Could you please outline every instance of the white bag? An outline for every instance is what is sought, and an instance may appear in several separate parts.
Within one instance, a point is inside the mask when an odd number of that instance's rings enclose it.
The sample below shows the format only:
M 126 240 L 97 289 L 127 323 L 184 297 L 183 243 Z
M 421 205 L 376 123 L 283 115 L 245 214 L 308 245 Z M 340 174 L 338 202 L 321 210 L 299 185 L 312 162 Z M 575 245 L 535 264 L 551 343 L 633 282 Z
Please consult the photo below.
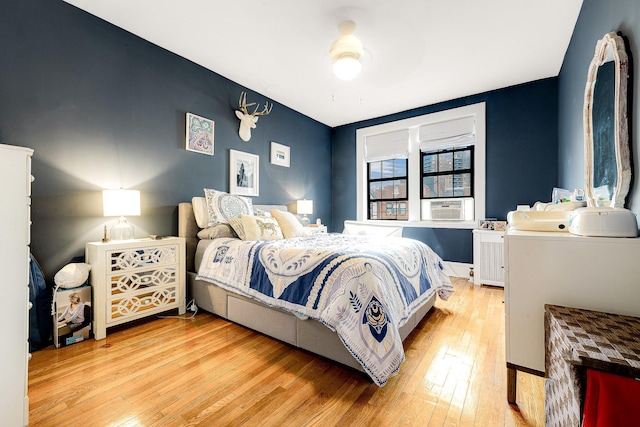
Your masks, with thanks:
M 77 287 L 83 284 L 87 281 L 91 267 L 91 265 L 84 263 L 71 263 L 66 265 L 59 271 L 55 274 L 54 279 L 56 286 L 63 288 L 72 288 Z

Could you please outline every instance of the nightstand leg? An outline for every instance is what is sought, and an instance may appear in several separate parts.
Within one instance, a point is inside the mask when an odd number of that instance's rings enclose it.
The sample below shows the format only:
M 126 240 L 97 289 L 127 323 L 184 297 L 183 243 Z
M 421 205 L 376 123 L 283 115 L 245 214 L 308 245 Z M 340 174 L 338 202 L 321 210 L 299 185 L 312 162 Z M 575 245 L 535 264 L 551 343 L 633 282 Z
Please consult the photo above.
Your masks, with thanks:
M 99 305 L 97 304 L 93 304 L 96 309 L 94 312 L 93 325 L 93 329 L 94 339 L 99 340 L 106 338 L 106 327 L 104 319 L 104 312 L 98 309 Z
M 99 278 L 93 267 L 90 276 L 90 283 L 92 284 L 93 296 L 92 309 L 93 307 L 93 329 L 94 339 L 99 340 L 106 338 L 106 312 L 105 314 L 106 306 L 106 295 L 104 289 L 105 286 L 103 281 Z
M 507 399 L 509 404 L 517 404 L 516 400 L 517 382 L 517 370 L 512 368 L 507 367 Z

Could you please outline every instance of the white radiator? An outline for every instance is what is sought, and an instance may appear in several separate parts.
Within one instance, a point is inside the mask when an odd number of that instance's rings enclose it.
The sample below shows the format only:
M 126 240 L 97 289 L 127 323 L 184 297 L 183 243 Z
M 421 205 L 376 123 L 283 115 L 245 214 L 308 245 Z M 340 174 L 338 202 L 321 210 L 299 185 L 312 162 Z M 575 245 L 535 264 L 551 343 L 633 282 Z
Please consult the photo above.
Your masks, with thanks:
M 504 287 L 504 254 L 503 250 L 504 236 L 503 232 L 488 230 L 474 230 L 474 283 L 477 285 L 488 285 Z

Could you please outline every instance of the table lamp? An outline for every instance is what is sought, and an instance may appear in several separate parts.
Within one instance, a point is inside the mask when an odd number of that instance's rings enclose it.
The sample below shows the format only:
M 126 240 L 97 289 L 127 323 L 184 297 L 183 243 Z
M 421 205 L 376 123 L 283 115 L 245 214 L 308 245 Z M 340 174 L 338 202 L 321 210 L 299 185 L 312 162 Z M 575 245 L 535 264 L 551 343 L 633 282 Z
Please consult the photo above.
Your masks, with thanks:
M 127 222 L 125 216 L 140 216 L 140 192 L 136 190 L 103 190 L 103 213 L 105 217 L 114 216 L 119 217 L 118 221 L 110 230 L 110 240 L 126 240 L 133 239 L 134 235 L 134 229 L 132 225 Z
M 300 221 L 305 226 L 309 225 L 310 219 L 306 216 L 313 213 L 313 200 L 302 199 L 304 200 L 298 200 L 296 206 L 296 210 L 297 214 L 302 214 L 303 216 Z

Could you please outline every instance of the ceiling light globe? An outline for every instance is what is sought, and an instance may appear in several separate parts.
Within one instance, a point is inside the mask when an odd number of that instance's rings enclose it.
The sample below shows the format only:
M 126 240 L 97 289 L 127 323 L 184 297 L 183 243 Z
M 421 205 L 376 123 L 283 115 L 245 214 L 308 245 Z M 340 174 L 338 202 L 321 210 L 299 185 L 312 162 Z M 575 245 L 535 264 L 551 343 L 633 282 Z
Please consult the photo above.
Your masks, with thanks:
M 343 80 L 351 80 L 355 78 L 360 72 L 362 67 L 361 63 L 357 59 L 350 57 L 345 57 L 337 60 L 333 65 L 333 71 L 337 78 Z

